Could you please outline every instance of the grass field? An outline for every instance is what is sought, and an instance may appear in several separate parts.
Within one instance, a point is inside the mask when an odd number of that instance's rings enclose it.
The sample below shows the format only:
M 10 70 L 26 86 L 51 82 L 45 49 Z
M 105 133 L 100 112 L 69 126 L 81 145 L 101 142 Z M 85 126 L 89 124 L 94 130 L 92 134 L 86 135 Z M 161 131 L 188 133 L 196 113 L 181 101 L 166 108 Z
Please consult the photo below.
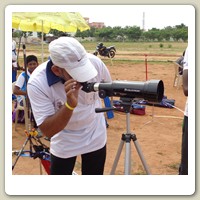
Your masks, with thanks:
M 125 55 L 132 56 L 132 58 L 129 57 L 128 61 L 129 60 L 138 62 L 139 61 L 144 61 L 144 54 L 147 54 L 149 56 L 154 56 L 152 55 L 168 57 L 172 60 L 181 56 L 187 45 L 187 43 L 179 42 L 111 42 L 104 42 L 104 46 L 109 46 L 113 45 L 115 46 L 117 51 L 116 54 L 119 55 L 123 55 L 123 58 L 120 58 L 120 56 L 116 56 L 114 59 L 118 61 L 121 60 L 121 61 L 128 60 L 124 58 Z M 38 56 L 39 62 L 40 64 L 41 62 L 42 48 L 42 44 L 26 44 L 26 55 L 34 54 Z M 93 53 L 95 49 L 98 42 L 83 42 L 82 44 L 89 53 Z M 45 60 L 47 59 L 49 54 L 48 51 L 48 44 L 44 43 L 43 46 L 43 59 Z M 19 53 L 19 62 L 20 66 L 23 66 L 23 53 L 22 48 L 21 46 Z M 160 60 L 151 58 L 149 61 L 153 62 L 157 62 L 161 61 L 163 62 L 163 59 Z M 109 59 L 104 59 L 102 56 L 102 61 L 103 59 L 106 63 Z M 167 59 L 164 59 L 165 63 Z

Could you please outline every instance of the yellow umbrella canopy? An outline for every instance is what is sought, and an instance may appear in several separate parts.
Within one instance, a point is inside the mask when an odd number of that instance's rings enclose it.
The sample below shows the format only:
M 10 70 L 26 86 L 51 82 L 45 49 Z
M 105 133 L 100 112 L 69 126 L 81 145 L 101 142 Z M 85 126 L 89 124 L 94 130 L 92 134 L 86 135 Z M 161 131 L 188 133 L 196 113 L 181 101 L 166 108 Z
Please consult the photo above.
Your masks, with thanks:
M 23 31 L 29 31 L 38 32 L 49 33 L 50 29 L 55 29 L 64 32 L 75 32 L 79 29 L 80 31 L 84 31 L 90 29 L 90 28 L 84 19 L 80 14 L 81 13 L 73 12 L 13 12 L 12 17 L 12 28 L 19 29 Z
M 43 33 L 49 33 L 50 29 L 55 29 L 59 31 L 72 33 L 73 31 L 74 33 L 78 30 L 83 31 L 90 29 L 90 28 L 83 17 L 77 12 L 13 12 L 12 15 L 12 28 L 18 29 L 22 31 L 42 32 L 42 42 L 41 40 L 42 46 L 42 63 L 43 61 Z

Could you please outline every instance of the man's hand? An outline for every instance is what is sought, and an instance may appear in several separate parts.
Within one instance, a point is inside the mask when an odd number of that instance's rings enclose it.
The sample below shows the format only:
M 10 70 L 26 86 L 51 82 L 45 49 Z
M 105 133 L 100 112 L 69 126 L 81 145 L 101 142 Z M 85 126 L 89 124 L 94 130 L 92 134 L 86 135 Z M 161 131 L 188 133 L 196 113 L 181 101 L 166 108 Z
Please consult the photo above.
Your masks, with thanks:
M 67 98 L 67 102 L 71 107 L 75 108 L 77 106 L 78 100 L 78 96 L 79 90 L 81 86 L 82 85 L 73 79 L 71 79 L 67 80 L 64 84 L 64 85 Z

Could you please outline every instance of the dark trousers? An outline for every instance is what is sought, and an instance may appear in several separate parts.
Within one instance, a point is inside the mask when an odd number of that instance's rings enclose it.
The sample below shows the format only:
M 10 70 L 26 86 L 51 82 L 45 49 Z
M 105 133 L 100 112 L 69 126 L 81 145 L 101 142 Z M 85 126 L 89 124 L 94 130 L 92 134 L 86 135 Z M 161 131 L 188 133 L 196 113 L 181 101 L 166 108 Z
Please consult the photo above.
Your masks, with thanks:
M 106 158 L 106 144 L 104 147 L 96 151 L 84 154 L 81 155 L 82 164 L 81 169 L 82 171 L 82 175 L 103 175 L 105 162 Z M 73 157 L 64 159 L 62 158 L 57 157 L 51 154 L 51 175 L 72 175 L 72 174 L 75 164 L 77 156 Z
M 182 142 L 181 157 L 181 161 L 179 169 L 179 175 L 188 175 L 188 117 L 186 116 L 184 116 L 184 119 L 182 133 Z

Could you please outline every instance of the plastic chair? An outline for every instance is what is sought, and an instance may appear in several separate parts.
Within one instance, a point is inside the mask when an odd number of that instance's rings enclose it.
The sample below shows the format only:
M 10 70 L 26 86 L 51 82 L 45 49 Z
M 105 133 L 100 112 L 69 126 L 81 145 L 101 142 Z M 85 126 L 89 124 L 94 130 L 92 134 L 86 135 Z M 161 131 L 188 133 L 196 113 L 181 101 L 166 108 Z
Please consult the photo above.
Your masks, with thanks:
M 174 64 L 175 74 L 174 78 L 173 87 L 177 87 L 178 90 L 181 85 L 182 87 L 182 76 L 179 72 L 179 68 L 181 67 L 177 62 L 173 62 Z
M 26 100 L 24 96 L 22 95 L 15 95 L 17 98 L 17 96 L 21 96 L 22 97 L 23 105 L 22 107 L 17 101 L 17 107 L 15 108 L 16 112 L 15 121 L 15 132 L 16 130 L 16 129 L 18 121 L 19 111 L 21 111 L 19 110 L 24 111 L 25 125 L 25 129 L 28 130 L 28 123 L 29 125 L 28 120 L 29 120 L 28 115 L 28 110 L 26 104 Z M 14 91 L 15 83 L 17 82 L 13 82 L 12 85 L 12 92 Z

